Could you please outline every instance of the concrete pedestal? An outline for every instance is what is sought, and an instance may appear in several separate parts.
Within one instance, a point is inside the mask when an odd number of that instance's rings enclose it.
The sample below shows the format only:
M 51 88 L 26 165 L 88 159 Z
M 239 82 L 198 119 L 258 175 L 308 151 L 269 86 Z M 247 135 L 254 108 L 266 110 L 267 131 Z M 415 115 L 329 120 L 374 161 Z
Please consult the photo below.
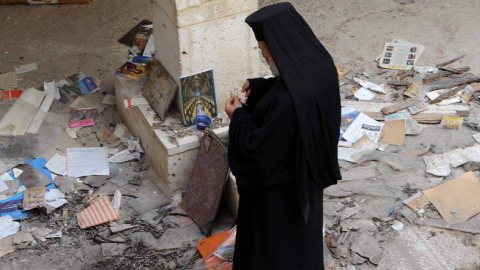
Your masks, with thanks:
M 152 0 L 153 25 L 156 59 L 160 61 L 175 80 L 179 83 L 179 78 L 207 70 L 213 69 L 216 91 L 217 105 L 220 112 L 224 111 L 224 104 L 232 93 L 239 94 L 244 81 L 248 78 L 266 75 L 267 71 L 260 62 L 258 45 L 250 28 L 244 21 L 246 17 L 258 8 L 258 0 Z M 174 102 L 177 109 L 181 108 L 181 95 L 177 95 Z

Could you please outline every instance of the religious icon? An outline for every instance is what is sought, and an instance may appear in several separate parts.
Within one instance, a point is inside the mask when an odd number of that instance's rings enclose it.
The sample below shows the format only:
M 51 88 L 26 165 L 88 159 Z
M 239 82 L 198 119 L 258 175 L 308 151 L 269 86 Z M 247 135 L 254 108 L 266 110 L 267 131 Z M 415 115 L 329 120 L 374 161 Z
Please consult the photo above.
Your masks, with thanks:
M 213 70 L 207 71 L 180 78 L 182 101 L 182 110 L 185 125 L 189 126 L 194 124 L 194 118 L 198 115 L 205 115 L 212 119 L 217 116 L 217 108 L 214 83 Z

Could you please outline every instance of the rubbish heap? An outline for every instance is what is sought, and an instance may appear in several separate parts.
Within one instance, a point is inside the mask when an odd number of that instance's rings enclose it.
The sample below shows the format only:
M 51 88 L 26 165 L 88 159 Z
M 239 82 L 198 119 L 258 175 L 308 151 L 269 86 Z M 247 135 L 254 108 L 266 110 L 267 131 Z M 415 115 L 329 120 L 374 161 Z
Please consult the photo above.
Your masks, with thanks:
M 434 67 L 419 67 L 414 64 L 426 47 L 395 38 L 391 43 L 385 44 L 382 55 L 377 58 L 378 67 L 374 73 L 367 73 L 360 67 L 351 68 L 337 65 L 341 87 L 342 105 L 342 114 L 339 149 L 339 159 L 343 181 L 324 190 L 325 243 L 328 248 L 323 254 L 328 269 L 363 269 L 392 267 L 382 264 L 383 246 L 394 241 L 403 229 L 416 225 L 478 233 L 478 196 L 474 195 L 480 187 L 479 177 L 480 147 L 474 142 L 479 142 L 478 126 L 479 120 L 480 76 L 468 73 L 470 66 L 453 65 L 467 56 L 462 55 L 454 59 L 438 64 Z

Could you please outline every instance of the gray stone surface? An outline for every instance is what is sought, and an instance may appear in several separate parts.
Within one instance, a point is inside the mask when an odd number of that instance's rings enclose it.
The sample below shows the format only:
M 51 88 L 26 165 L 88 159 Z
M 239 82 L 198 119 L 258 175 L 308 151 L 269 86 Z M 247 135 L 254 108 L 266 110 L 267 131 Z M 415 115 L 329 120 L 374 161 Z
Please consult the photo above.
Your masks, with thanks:
M 126 244 L 110 243 L 101 243 L 102 251 L 103 256 L 107 257 L 116 256 L 123 256 L 124 251 L 126 250 L 128 246 Z

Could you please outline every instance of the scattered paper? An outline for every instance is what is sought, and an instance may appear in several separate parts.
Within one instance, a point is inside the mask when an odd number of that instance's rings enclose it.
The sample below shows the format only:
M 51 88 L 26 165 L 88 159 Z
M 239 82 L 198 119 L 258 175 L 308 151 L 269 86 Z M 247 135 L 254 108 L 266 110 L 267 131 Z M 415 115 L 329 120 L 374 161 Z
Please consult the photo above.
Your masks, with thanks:
M 404 93 L 404 95 L 408 96 L 412 98 L 419 98 L 419 99 L 423 98 L 423 92 L 420 87 L 421 86 L 424 84 L 420 83 L 412 83 L 412 84 L 409 89 L 407 89 Z
M 124 150 L 120 152 L 109 158 L 109 162 L 116 163 L 122 163 L 131 160 L 136 159 L 140 159 L 141 153 L 135 152 L 131 153 L 129 150 Z
M 25 73 L 32 71 L 39 69 L 38 68 L 36 64 L 37 63 L 31 63 L 24 65 L 15 67 L 15 70 L 16 74 L 20 74 Z
M 114 209 L 110 201 L 106 195 L 96 201 L 90 206 L 81 212 L 77 214 L 77 220 L 80 227 L 82 229 L 110 222 L 116 220 L 120 217 L 120 213 L 118 209 Z
M 155 54 L 154 37 L 153 33 L 149 38 L 144 50 L 143 55 L 143 56 L 150 57 Z
M 110 144 L 113 143 L 119 139 L 119 138 L 112 133 L 109 129 L 102 125 L 99 129 L 96 134 L 100 142 L 106 142 Z
M 65 193 L 64 193 L 59 189 L 50 189 L 49 192 L 45 193 L 45 204 L 49 205 L 54 208 L 58 208 L 63 205 L 69 202 L 65 199 Z
M 102 104 L 115 105 L 116 103 L 116 97 L 115 95 L 107 94 L 104 98 L 102 102 Z
M 72 176 L 76 177 L 92 175 L 109 175 L 109 168 L 108 163 L 107 148 L 67 148 L 67 162 L 68 176 Z
M 373 142 L 377 143 L 380 136 L 381 129 L 385 125 L 382 123 L 380 123 L 372 119 L 363 113 L 361 113 L 353 122 L 345 133 L 344 132 L 343 138 L 348 141 L 354 143 L 358 140 L 366 133 Z
M 46 187 L 36 187 L 34 188 L 28 189 L 24 192 L 23 205 L 23 211 L 29 210 L 35 208 L 44 204 Z
M 440 106 L 453 104 L 462 102 L 461 101 L 460 98 L 460 93 L 457 93 L 447 98 L 436 104 Z M 449 90 L 438 90 L 436 91 L 432 91 L 427 93 L 426 96 L 431 100 L 433 100 L 440 96 L 440 95 Z
M 412 106 L 408 107 L 408 108 L 412 115 L 416 114 L 423 111 L 428 110 L 428 106 L 422 101 L 419 101 L 418 103 Z
M 369 82 L 367 82 L 357 78 L 352 78 L 363 87 L 367 89 L 371 90 L 375 92 L 386 94 L 385 90 L 380 86 L 376 84 Z
M 452 223 L 456 223 L 467 220 L 480 213 L 480 192 L 480 181 L 475 177 L 474 173 L 470 171 L 458 177 L 448 181 L 436 187 L 423 191 L 424 194 L 436 208 L 442 216 L 443 218 Z
M 7 172 L 4 173 L 0 175 L 0 179 L 4 181 L 14 181 L 15 179 Z
M 471 147 L 470 147 L 463 149 L 463 152 L 467 158 L 471 161 L 476 162 L 480 162 L 480 146 L 473 146 Z
M 0 90 L 8 91 L 12 91 L 17 89 L 18 85 L 18 81 L 17 74 L 14 72 L 8 72 L 10 73 L 0 74 Z
M 469 103 L 473 96 L 474 90 L 471 86 L 472 85 L 467 85 L 460 93 L 459 99 L 464 103 Z
M 90 108 L 86 108 L 84 109 L 70 109 L 70 117 L 68 127 L 70 128 L 74 128 L 94 125 L 93 117 L 94 115 L 94 110 Z
M 0 241 L 9 236 L 16 234 L 19 230 L 20 226 L 20 222 L 14 222 L 11 216 L 7 215 L 0 217 Z
M 337 69 L 338 77 L 340 78 L 344 76 L 350 69 L 347 67 L 340 65 L 336 64 L 338 65 L 335 65 L 336 69 Z
M 466 155 L 464 153 L 463 149 L 459 148 L 445 153 L 444 152 L 445 158 L 446 156 L 450 163 L 454 168 L 455 168 L 464 164 L 470 161 Z
M 420 45 L 416 45 L 409 43 L 386 43 L 383 51 L 382 56 L 379 61 L 379 66 L 383 68 L 396 69 L 410 70 L 414 65 L 419 56 L 419 54 L 421 51 Z
M 0 193 L 2 192 L 10 189 L 8 185 L 1 179 L 0 180 Z
M 473 135 L 473 137 L 479 144 L 480 142 L 480 133 Z
M 352 145 L 352 148 L 361 149 L 368 149 L 372 148 L 375 149 L 378 147 L 376 143 L 371 140 L 367 135 L 363 135 L 359 140 Z
M 424 194 L 420 191 L 411 197 L 403 201 L 403 203 L 409 207 L 414 211 L 416 212 L 428 205 L 430 202 Z
M 113 208 L 119 210 L 121 206 L 121 202 L 122 196 L 119 190 L 116 190 L 114 194 L 114 196 L 111 203 L 112 203 Z
M 88 96 L 81 96 L 76 99 L 69 107 L 75 109 L 79 109 L 92 108 L 94 111 L 93 117 L 95 117 L 108 107 L 107 105 L 99 103 L 95 101 L 88 98 Z
M 374 93 L 374 92 L 362 87 L 357 91 L 356 91 L 354 95 L 358 100 L 363 101 L 370 101 L 376 99 L 376 93 Z
M 131 134 L 129 132 L 127 127 L 124 124 L 118 123 L 113 133 L 114 135 L 123 140 L 123 139 L 130 138 L 131 136 Z
M 386 148 L 390 145 L 389 142 L 388 142 L 384 140 L 379 140 L 377 150 L 382 151 L 382 152 L 385 151 Z
M 58 154 L 55 154 L 47 163 L 44 167 L 48 169 L 52 172 L 56 174 L 63 175 L 63 176 L 67 175 L 67 161 L 66 157 L 62 156 Z
M 55 81 L 51 81 L 53 82 L 44 82 L 44 91 L 47 93 L 53 93 L 55 98 L 55 99 L 59 100 L 61 98 L 60 93 L 57 86 L 56 85 Z
M 457 130 L 461 128 L 463 122 L 463 118 L 461 117 L 455 117 L 446 115 L 443 118 L 440 125 L 441 129 L 452 129 Z
M 351 106 L 346 106 L 341 109 L 341 118 L 342 116 L 341 123 L 341 129 L 344 131 L 346 131 L 351 124 L 358 116 L 359 115 L 357 111 Z
M 390 143 L 388 144 L 395 145 L 399 145 L 399 146 L 403 145 L 405 137 L 405 120 L 395 120 L 391 121 L 386 121 L 383 126 L 382 131 L 381 139 L 386 141 Z
M 427 166 L 426 172 L 437 176 L 448 176 L 450 173 L 450 164 L 449 160 L 443 155 L 441 154 L 439 155 L 435 155 L 427 156 L 423 157 L 424 160 Z

